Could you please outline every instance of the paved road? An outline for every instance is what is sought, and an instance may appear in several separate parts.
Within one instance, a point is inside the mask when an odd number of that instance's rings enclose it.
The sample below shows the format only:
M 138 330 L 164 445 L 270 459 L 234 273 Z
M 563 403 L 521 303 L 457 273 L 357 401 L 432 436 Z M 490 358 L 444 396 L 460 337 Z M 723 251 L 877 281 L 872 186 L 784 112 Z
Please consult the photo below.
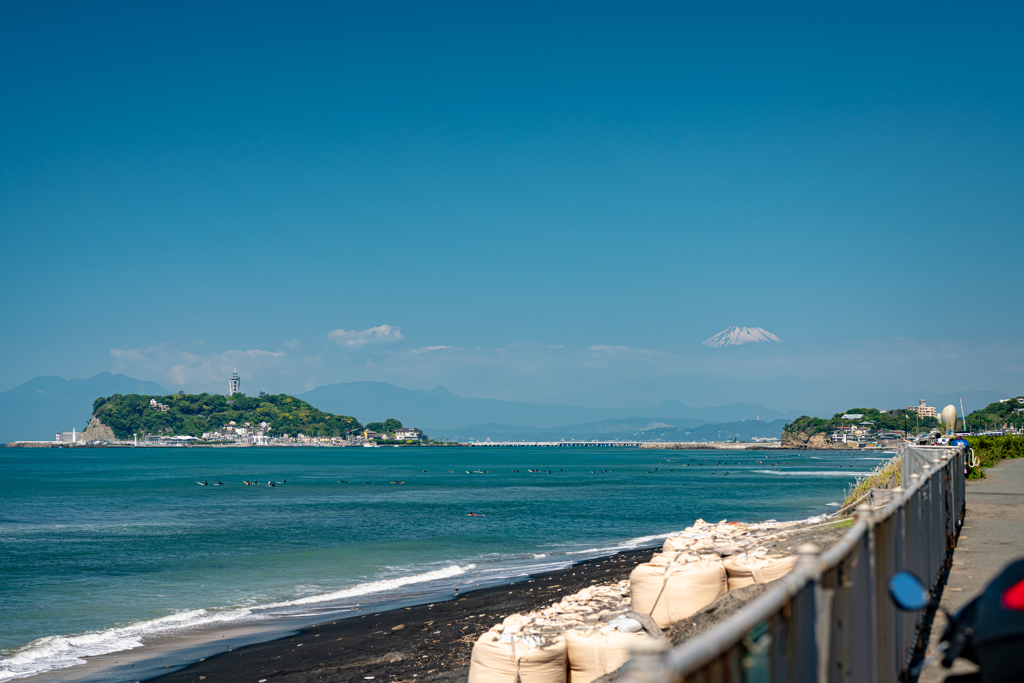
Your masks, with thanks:
M 967 511 L 948 580 L 941 599 L 942 608 L 954 613 L 964 604 L 981 592 L 991 579 L 1009 562 L 1024 556 L 1024 459 L 1004 461 L 994 468 L 989 469 L 987 479 L 966 483 Z M 976 666 L 959 659 L 951 670 L 943 669 L 937 662 L 926 669 L 920 677 L 921 683 L 935 683 L 943 681 L 948 674 L 976 671 Z M 946 622 L 940 613 L 936 616 L 929 647 L 937 647 Z

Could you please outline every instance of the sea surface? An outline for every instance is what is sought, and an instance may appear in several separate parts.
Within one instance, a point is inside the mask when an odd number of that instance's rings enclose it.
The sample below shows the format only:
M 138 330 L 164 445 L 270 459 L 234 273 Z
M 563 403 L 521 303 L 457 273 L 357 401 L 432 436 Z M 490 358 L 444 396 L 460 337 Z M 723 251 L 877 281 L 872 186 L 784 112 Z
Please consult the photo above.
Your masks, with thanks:
M 628 448 L 387 448 L 274 448 L 0 449 L 0 670 L 0 681 L 47 672 L 73 672 L 89 658 L 127 650 L 146 651 L 188 635 L 201 640 L 291 620 L 307 620 L 453 595 L 454 591 L 503 582 L 617 550 L 650 545 L 698 519 L 751 521 L 801 519 L 833 512 L 850 483 L 891 456 L 824 452 L 663 451 Z

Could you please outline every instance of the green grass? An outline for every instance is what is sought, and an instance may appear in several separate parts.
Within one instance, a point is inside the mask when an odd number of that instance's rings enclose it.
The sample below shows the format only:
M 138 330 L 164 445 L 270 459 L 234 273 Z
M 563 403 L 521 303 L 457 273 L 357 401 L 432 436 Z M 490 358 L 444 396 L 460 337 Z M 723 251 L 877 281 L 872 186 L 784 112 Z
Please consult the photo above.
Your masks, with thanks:
M 846 508 L 868 492 L 872 487 L 884 488 L 895 473 L 897 477 L 897 485 L 899 485 L 901 458 L 896 457 L 878 466 L 875 470 L 858 481 L 848 492 L 840 508 L 846 514 L 852 514 L 856 507 Z
M 1011 459 L 1024 457 L 1024 436 L 1009 435 L 1005 436 L 971 436 L 966 438 L 974 452 L 974 456 L 978 459 L 979 466 L 970 468 L 968 479 L 981 479 L 985 477 L 985 469 L 994 466 L 1004 459 Z

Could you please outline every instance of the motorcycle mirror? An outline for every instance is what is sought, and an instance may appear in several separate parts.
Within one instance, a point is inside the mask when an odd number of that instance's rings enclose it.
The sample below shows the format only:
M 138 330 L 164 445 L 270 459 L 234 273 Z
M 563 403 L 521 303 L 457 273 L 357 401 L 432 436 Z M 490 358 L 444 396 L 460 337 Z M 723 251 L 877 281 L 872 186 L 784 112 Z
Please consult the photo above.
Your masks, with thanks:
M 888 586 L 890 597 L 899 608 L 908 611 L 916 611 L 924 608 L 930 602 L 930 595 L 921 582 L 915 575 L 908 571 L 900 571 L 893 575 L 889 581 Z

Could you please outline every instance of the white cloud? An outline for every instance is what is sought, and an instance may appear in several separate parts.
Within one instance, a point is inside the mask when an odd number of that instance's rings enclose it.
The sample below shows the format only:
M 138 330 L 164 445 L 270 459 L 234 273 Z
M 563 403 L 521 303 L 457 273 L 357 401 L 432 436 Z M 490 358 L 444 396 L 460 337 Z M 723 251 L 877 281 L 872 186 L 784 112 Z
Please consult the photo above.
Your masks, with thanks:
M 145 347 L 125 349 L 109 349 L 110 355 L 117 360 L 113 369 L 136 377 L 179 386 L 188 386 L 190 390 L 221 390 L 221 384 L 226 385 L 227 377 L 236 369 L 246 379 L 253 381 L 259 376 L 261 382 L 271 377 L 287 376 L 302 366 L 316 365 L 319 360 L 314 358 L 300 359 L 290 358 L 285 351 L 269 351 L 258 349 L 234 350 L 203 356 L 179 350 L 166 342 Z M 253 393 L 254 386 L 250 385 L 248 389 Z
M 588 347 L 589 351 L 606 353 L 611 354 L 623 354 L 651 356 L 660 353 L 649 349 L 637 348 L 633 348 L 622 345 L 595 345 Z
M 404 338 L 399 328 L 384 324 L 361 331 L 338 329 L 328 333 L 328 338 L 340 346 L 359 347 L 374 343 L 388 343 L 398 341 Z
M 464 350 L 460 347 L 456 347 L 449 345 L 437 345 L 431 346 L 422 347 L 410 350 L 409 352 L 413 354 L 419 354 L 442 350 L 452 349 L 457 350 Z

